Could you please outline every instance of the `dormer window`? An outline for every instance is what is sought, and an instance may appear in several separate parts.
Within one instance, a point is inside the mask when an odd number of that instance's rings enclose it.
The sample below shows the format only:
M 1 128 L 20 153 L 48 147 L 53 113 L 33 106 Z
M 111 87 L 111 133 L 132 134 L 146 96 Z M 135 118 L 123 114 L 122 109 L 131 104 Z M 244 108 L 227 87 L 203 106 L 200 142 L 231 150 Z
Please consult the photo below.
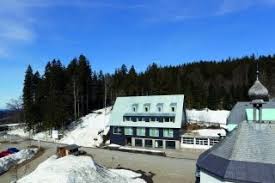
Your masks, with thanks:
M 164 104 L 160 103 L 158 104 L 157 105 L 157 112 L 162 112 L 163 110 L 163 105 Z
M 150 110 L 150 104 L 144 104 L 144 110 L 145 112 L 149 112 Z
M 171 112 L 176 112 L 176 108 L 177 104 L 175 103 L 171 103 L 170 106 Z
M 172 113 L 173 112 L 175 112 L 175 107 L 173 105 L 171 108 Z
M 133 104 L 132 107 L 132 112 L 137 112 L 138 106 L 138 104 Z

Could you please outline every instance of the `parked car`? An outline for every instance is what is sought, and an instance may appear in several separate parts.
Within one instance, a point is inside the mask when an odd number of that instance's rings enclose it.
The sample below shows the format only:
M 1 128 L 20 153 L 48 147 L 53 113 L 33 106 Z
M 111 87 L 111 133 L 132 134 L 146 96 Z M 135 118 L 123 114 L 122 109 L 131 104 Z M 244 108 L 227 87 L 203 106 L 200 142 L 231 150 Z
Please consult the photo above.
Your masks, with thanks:
M 11 154 L 9 151 L 2 151 L 0 154 L 0 158 L 4 157 Z

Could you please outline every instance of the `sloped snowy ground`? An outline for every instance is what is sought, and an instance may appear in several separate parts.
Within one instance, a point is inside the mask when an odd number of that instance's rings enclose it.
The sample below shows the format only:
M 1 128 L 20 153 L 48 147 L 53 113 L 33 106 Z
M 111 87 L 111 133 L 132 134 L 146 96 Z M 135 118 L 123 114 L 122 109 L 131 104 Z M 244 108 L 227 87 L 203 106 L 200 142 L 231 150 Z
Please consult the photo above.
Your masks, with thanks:
M 81 118 L 79 123 L 75 122 L 73 122 L 68 131 L 65 131 L 65 136 L 61 139 L 56 141 L 49 136 L 47 132 L 41 132 L 36 134 L 32 134 L 31 137 L 32 139 L 39 140 L 54 142 L 54 141 L 57 142 L 67 144 L 76 144 L 80 146 L 89 147 L 94 147 L 98 146 L 103 142 L 103 138 L 102 137 L 108 133 L 109 129 L 107 126 L 109 122 L 109 119 L 111 111 L 111 107 L 108 107 L 108 108 L 95 111 Z M 19 129 L 12 130 L 8 132 L 8 134 L 13 135 L 18 135 L 22 137 L 29 137 L 29 132 L 25 132 L 23 128 L 19 128 Z
M 188 123 L 189 122 L 196 122 L 213 123 L 218 123 L 224 125 L 226 124 L 226 120 L 230 112 L 231 111 L 223 110 L 214 110 L 206 109 L 200 110 L 192 109 L 190 110 L 186 110 L 187 116 Z
M 61 158 L 57 159 L 56 156 L 53 156 L 48 159 L 39 165 L 33 172 L 19 180 L 18 183 L 37 183 L 35 182 L 44 183 L 79 183 L 77 182 L 86 183 L 145 183 L 140 174 L 127 170 L 120 169 L 120 170 L 111 169 L 109 170 L 104 167 L 100 166 L 95 163 L 91 157 L 87 156 L 68 156 Z
M 109 130 L 107 127 L 108 124 L 111 111 L 111 110 L 110 106 L 109 108 L 99 110 L 86 116 L 82 118 L 81 117 L 82 123 L 79 124 L 71 131 L 66 132 L 66 134 L 64 138 L 59 141 L 59 142 L 67 144 L 76 144 L 81 146 L 90 147 L 99 146 L 103 141 L 102 136 L 107 134 Z
M 19 164 L 27 160 L 32 158 L 38 151 L 38 148 L 27 148 L 29 149 L 24 149 L 19 151 L 19 152 L 9 155 L 5 157 L 0 158 L 0 174 L 5 172 L 6 171 L 12 166 L 18 164 Z

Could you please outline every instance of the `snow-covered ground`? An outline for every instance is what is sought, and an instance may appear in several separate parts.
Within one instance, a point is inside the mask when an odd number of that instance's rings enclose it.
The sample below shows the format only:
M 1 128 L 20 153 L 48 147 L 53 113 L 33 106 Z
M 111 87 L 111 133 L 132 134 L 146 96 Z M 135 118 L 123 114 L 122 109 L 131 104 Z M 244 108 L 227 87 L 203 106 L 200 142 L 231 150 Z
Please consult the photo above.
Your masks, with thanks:
M 219 137 L 218 133 L 219 134 L 222 136 L 226 136 L 226 131 L 223 129 L 200 129 L 198 130 L 193 130 L 192 133 L 194 133 L 200 136 L 209 137 Z
M 112 169 L 108 170 L 107 168 L 100 166 L 95 163 L 91 157 L 87 156 L 66 156 L 62 158 L 57 159 L 55 155 L 54 155 L 39 165 L 33 172 L 28 175 L 17 181 L 19 183 L 33 183 L 37 182 L 42 183 L 74 183 L 78 182 L 85 183 L 145 183 L 145 181 L 139 177 L 142 175 L 128 170 L 118 169 L 120 170 Z
M 27 160 L 32 158 L 38 151 L 38 148 L 27 148 L 29 149 L 24 149 L 19 151 L 19 152 L 0 158 L 0 174 L 8 170 L 11 166 L 22 163 L 23 162 Z
M 54 140 L 49 134 L 48 132 L 40 132 L 36 134 L 31 134 L 31 138 L 37 140 L 49 141 L 53 142 L 53 141 L 66 144 L 76 144 L 80 146 L 89 147 L 94 147 L 99 146 L 102 142 L 103 141 L 102 137 L 108 133 L 109 129 L 107 126 L 109 122 L 109 119 L 111 111 L 111 107 L 108 107 L 108 108 L 95 111 L 85 116 L 80 119 L 80 123 L 74 123 L 70 126 L 70 130 L 66 131 L 65 130 L 65 135 L 62 139 L 58 140 Z M 30 137 L 30 136 L 29 132 L 25 132 L 23 128 L 20 128 L 9 131 L 8 134 L 13 135 L 18 135 L 22 137 Z
M 192 109 L 190 110 L 186 110 L 187 116 L 188 123 L 189 122 L 195 122 L 212 123 L 218 123 L 224 125 L 226 124 L 226 120 L 230 112 L 231 111 L 223 110 L 214 110 L 206 109 L 200 110 Z
M 82 146 L 90 147 L 99 146 L 102 142 L 103 141 L 102 136 L 107 134 L 109 130 L 107 127 L 108 124 L 111 111 L 111 110 L 110 106 L 109 108 L 99 110 L 94 113 L 92 113 L 82 118 L 81 117 L 82 123 L 76 126 L 72 131 L 68 131 L 63 139 L 62 138 L 59 142 L 67 144 L 76 144 Z M 103 132 L 100 135 L 99 132 Z

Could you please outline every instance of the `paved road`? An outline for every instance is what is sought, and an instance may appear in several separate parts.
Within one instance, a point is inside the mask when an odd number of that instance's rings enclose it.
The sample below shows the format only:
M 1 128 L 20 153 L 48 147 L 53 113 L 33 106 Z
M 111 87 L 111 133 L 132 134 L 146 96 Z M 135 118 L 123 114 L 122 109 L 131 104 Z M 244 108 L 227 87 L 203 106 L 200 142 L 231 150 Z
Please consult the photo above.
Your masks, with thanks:
M 115 168 L 118 166 L 134 170 L 141 170 L 149 174 L 153 174 L 153 181 L 156 183 L 191 183 L 195 182 L 194 174 L 195 170 L 196 159 L 189 158 L 190 152 L 186 154 L 187 159 L 181 159 L 165 157 L 150 155 L 131 153 L 117 151 L 113 151 L 104 149 L 90 148 L 81 148 L 89 154 L 93 155 L 94 158 L 97 163 L 109 168 Z M 20 168 L 17 172 L 18 177 L 21 177 L 31 172 L 42 162 L 55 153 L 57 145 L 52 143 L 41 142 L 41 147 L 45 148 L 45 153 L 43 154 L 26 165 Z M 13 146 L 20 148 L 27 147 L 30 143 L 29 141 L 25 141 L 20 138 L 13 137 L 13 140 L 17 140 L 19 142 L 16 144 L 10 144 L 8 143 L 0 144 L 0 151 L 8 147 Z M 0 177 L 0 183 L 9 182 L 15 179 L 15 171 L 9 171 Z M 192 157 L 197 157 L 200 153 L 195 151 L 192 153 Z M 39 143 L 33 140 L 31 143 L 37 145 Z

